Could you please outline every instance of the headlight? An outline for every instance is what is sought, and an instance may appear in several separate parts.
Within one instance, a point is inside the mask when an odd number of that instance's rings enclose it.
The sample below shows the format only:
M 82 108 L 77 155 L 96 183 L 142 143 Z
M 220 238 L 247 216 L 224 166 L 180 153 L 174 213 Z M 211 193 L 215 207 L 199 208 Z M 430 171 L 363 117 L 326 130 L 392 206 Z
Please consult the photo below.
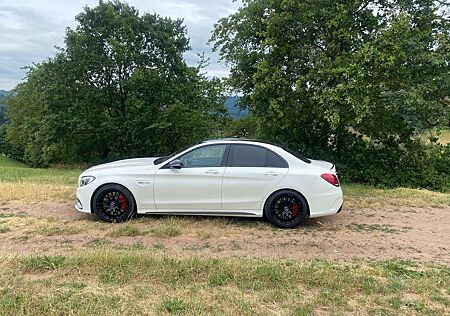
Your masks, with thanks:
M 82 187 L 94 181 L 96 178 L 92 176 L 83 176 L 80 181 L 79 186 Z

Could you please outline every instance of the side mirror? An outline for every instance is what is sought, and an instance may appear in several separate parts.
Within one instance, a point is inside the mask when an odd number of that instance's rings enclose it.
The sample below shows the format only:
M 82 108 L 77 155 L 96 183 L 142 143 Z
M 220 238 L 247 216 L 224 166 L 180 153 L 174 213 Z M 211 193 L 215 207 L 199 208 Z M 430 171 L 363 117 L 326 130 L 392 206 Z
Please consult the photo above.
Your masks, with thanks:
M 182 162 L 180 161 L 182 160 L 177 159 L 172 161 L 168 164 L 169 168 L 174 169 L 181 169 L 183 166 Z

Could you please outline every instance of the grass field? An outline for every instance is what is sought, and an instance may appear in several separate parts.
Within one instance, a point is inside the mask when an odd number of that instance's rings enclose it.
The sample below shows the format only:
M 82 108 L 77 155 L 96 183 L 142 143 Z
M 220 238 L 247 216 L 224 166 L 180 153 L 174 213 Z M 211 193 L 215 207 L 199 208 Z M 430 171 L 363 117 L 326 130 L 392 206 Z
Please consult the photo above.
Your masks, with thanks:
M 173 217 L 145 217 L 120 225 L 109 225 L 75 213 L 66 204 L 73 201 L 77 178 L 81 170 L 34 169 L 0 156 L 0 301 L 0 315 L 266 315 L 343 315 L 347 314 L 370 315 L 446 315 L 450 313 L 450 282 L 449 249 L 445 242 L 449 232 L 429 236 L 431 243 L 420 246 L 418 242 L 438 229 L 433 225 L 413 227 L 416 214 L 431 209 L 430 213 L 447 215 L 450 204 L 450 193 L 438 193 L 425 190 L 402 189 L 386 190 L 355 184 L 345 184 L 345 210 L 333 220 L 321 219 L 294 230 L 278 230 L 263 221 L 215 218 Z M 33 202 L 50 202 L 36 209 Z M 439 263 L 432 258 L 439 251 Z M 335 249 L 341 253 L 352 247 L 347 254 L 340 255 Z M 338 243 L 329 248 L 332 239 Z M 431 244 L 433 249 L 426 253 Z
M 378 315 L 403 313 L 408 314 L 444 314 L 450 304 L 447 287 L 450 281 L 450 267 L 435 265 L 421 265 L 401 260 L 378 262 L 357 261 L 341 263 L 314 261 L 304 264 L 288 261 L 277 261 L 246 259 L 208 259 L 198 258 L 178 259 L 150 254 L 140 250 L 114 251 L 104 248 L 91 252 L 67 256 L 37 256 L 4 258 L 1 262 L 0 282 L 4 285 L 0 293 L 0 315 L 127 315 L 166 314 L 209 315 L 292 315 L 365 313 Z

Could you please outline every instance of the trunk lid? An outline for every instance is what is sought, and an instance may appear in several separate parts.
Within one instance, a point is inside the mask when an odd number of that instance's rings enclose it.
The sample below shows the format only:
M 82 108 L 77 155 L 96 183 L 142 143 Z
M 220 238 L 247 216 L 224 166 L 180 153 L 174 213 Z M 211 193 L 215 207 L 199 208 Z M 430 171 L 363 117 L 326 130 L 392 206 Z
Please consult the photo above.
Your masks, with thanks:
M 336 173 L 336 169 L 334 164 L 323 160 L 314 160 L 310 159 L 311 163 L 311 165 L 325 169 L 325 170 L 330 171 L 334 173 Z

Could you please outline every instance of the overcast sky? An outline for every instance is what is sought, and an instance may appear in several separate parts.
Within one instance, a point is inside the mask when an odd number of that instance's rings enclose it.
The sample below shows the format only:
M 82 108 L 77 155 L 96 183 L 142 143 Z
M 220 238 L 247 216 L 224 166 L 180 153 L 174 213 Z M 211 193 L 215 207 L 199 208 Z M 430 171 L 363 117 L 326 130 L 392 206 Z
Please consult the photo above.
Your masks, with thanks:
M 91 7 L 97 4 L 99 0 L 0 0 L 0 90 L 10 90 L 25 77 L 25 72 L 22 67 L 55 55 L 55 46 L 62 46 L 66 26 L 73 28 L 77 25 L 74 18 L 87 5 Z M 241 3 L 229 0 L 128 0 L 127 2 L 137 8 L 141 13 L 148 12 L 176 18 L 183 18 L 188 30 L 192 50 L 185 55 L 188 65 L 196 65 L 198 61 L 197 53 L 205 52 L 211 59 L 210 66 L 206 69 L 209 76 L 217 76 L 222 77 L 228 75 L 228 70 L 224 63 L 219 63 L 217 54 L 211 52 L 211 47 L 207 45 L 213 25 L 219 18 L 236 11 Z

